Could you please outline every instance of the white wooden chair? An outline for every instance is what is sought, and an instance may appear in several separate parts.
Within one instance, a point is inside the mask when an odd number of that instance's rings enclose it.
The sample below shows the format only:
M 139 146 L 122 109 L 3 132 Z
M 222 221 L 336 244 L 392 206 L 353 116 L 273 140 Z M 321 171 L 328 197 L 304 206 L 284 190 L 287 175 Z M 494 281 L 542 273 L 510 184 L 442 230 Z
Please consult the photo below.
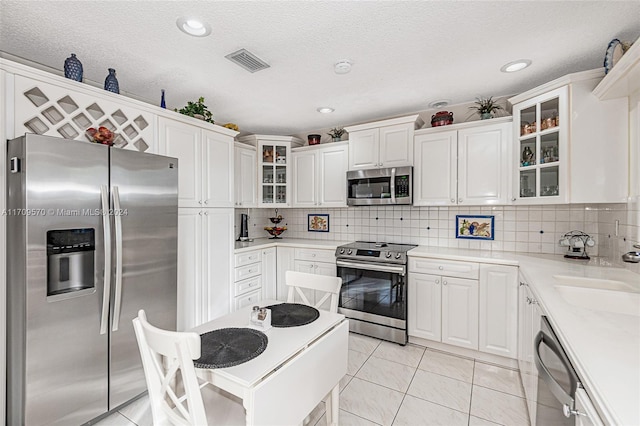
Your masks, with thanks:
M 289 288 L 288 292 L 287 303 L 294 303 L 296 293 L 304 304 L 320 309 L 330 297 L 331 298 L 329 312 L 337 313 L 340 291 L 342 283 L 342 278 L 307 273 L 294 271 L 285 271 L 285 283 Z M 339 402 L 339 385 L 336 386 L 325 399 L 326 403 L 326 415 L 327 425 L 337 425 L 339 414 L 338 406 Z M 302 290 L 304 289 L 312 290 L 316 292 L 324 292 L 324 294 L 315 304 L 311 303 Z M 312 413 L 303 421 L 303 425 L 310 424 Z
M 318 309 L 331 297 L 329 312 L 337 313 L 338 303 L 338 299 L 342 282 L 341 278 L 294 271 L 285 271 L 285 284 L 289 287 L 287 301 L 289 303 L 294 303 L 296 293 L 304 304 L 314 307 Z M 324 294 L 315 304 L 311 303 L 302 290 L 303 289 L 313 290 L 317 292 L 324 292 Z
M 241 403 L 232 396 L 206 383 L 200 384 L 196 375 L 193 359 L 199 359 L 201 352 L 201 337 L 195 332 L 177 332 L 162 330 L 148 323 L 144 310 L 140 310 L 133 323 L 140 351 L 147 384 L 154 425 L 187 425 L 202 426 L 218 424 L 223 425 L 245 425 L 245 412 Z

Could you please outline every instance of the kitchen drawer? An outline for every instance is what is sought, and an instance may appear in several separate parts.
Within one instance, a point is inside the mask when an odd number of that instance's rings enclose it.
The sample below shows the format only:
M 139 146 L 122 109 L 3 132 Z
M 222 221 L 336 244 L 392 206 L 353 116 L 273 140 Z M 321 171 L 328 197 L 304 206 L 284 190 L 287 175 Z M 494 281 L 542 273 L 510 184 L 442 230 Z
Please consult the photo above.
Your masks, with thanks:
M 253 305 L 257 305 L 261 300 L 261 292 L 259 288 L 257 290 L 247 293 L 241 296 L 235 298 L 235 310 L 237 310 L 247 306 Z
M 253 277 L 258 276 L 262 274 L 262 263 L 253 263 L 255 264 L 244 265 L 246 266 L 236 267 L 235 270 L 234 281 L 239 281 L 247 279 Z
M 474 279 L 479 279 L 479 263 L 424 258 L 416 257 L 409 257 L 409 271 L 412 272 L 461 278 Z
M 297 260 L 303 260 L 316 262 L 320 262 L 335 263 L 335 250 L 318 249 L 296 248 L 295 251 L 294 258 Z
M 257 276 L 240 281 L 234 283 L 234 296 L 238 296 L 257 289 L 260 289 L 262 285 L 262 275 Z
M 256 263 L 261 261 L 261 250 L 257 250 L 253 251 L 235 254 L 235 262 L 233 266 L 238 267 L 251 264 Z

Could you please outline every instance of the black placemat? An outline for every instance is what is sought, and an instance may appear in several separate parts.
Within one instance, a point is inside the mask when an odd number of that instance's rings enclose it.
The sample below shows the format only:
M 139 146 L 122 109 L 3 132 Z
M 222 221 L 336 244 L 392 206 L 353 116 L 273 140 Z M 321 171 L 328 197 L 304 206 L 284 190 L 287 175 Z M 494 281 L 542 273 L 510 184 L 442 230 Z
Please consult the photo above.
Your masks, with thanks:
M 193 362 L 196 368 L 225 368 L 241 364 L 250 360 L 261 354 L 267 347 L 268 339 L 266 335 L 258 330 L 247 328 L 225 328 L 208 332 L 201 335 L 201 357 Z
M 319 311 L 315 308 L 307 305 L 292 303 L 283 303 L 266 307 L 271 310 L 271 325 L 274 327 L 294 327 L 308 324 L 316 320 L 319 316 Z

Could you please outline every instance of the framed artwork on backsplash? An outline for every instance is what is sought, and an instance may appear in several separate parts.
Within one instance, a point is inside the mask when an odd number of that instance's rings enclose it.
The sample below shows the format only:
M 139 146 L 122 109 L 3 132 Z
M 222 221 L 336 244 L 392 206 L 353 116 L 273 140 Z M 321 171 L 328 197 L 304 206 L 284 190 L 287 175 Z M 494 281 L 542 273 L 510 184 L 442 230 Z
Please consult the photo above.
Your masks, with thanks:
M 456 238 L 479 240 L 494 240 L 494 215 L 456 215 Z
M 308 232 L 329 232 L 329 214 L 308 214 Z

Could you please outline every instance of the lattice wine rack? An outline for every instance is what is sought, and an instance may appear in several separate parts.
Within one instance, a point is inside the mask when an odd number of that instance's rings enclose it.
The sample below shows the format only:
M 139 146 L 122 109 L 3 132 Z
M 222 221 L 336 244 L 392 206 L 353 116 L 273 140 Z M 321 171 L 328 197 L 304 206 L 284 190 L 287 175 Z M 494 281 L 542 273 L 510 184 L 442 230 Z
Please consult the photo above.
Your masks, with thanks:
M 124 140 L 122 148 L 144 152 L 150 150 L 154 140 L 153 115 L 126 105 L 126 97 L 119 103 L 78 92 L 71 93 L 61 87 L 16 75 L 15 86 L 15 135 L 18 136 L 27 132 L 70 139 L 89 140 L 85 133 L 87 128 L 103 126 L 119 134 Z

